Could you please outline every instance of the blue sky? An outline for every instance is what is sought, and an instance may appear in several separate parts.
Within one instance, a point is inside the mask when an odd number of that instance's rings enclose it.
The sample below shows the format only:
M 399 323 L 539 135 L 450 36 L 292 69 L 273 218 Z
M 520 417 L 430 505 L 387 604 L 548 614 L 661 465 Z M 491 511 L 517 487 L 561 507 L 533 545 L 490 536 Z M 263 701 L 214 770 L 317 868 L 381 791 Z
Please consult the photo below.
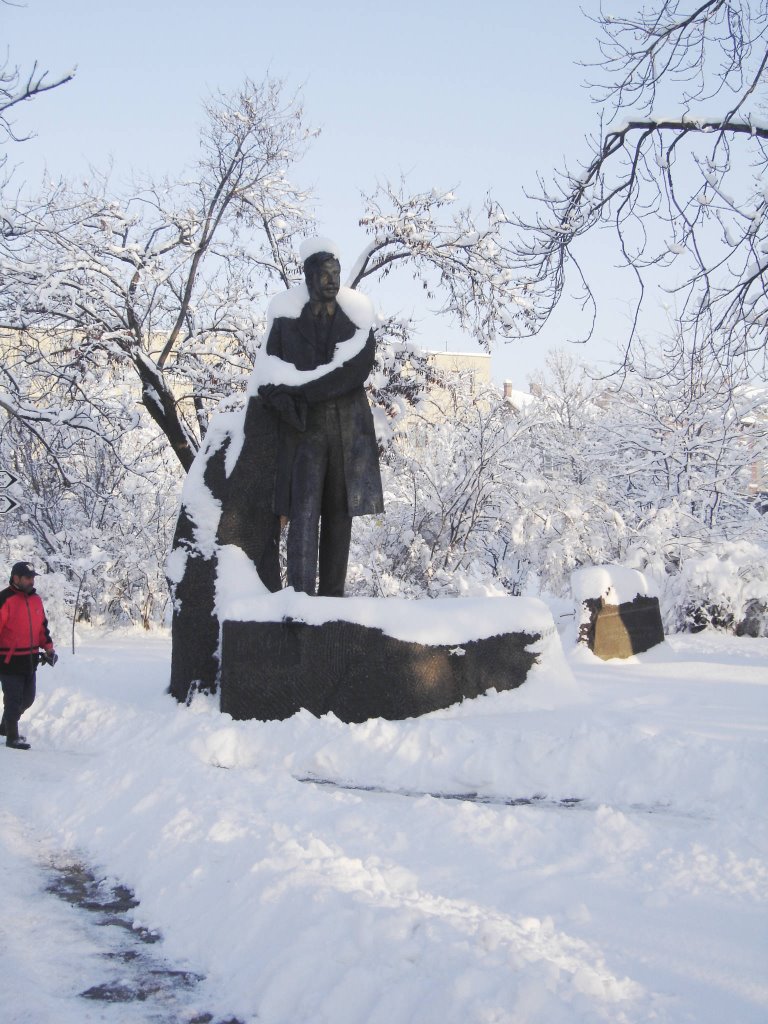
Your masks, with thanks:
M 0 6 L 0 30 L 14 61 L 26 67 L 35 59 L 55 73 L 78 65 L 74 82 L 26 106 L 17 117 L 17 128 L 38 134 L 13 153 L 19 180 L 38 181 L 46 165 L 51 175 L 87 176 L 89 166 L 104 168 L 112 160 L 115 180 L 128 179 L 133 171 L 175 176 L 195 160 L 202 101 L 211 91 L 235 88 L 247 75 L 258 80 L 268 71 L 303 92 L 307 121 L 322 130 L 294 177 L 317 192 L 319 231 L 338 240 L 348 267 L 366 240 L 358 225 L 360 190 L 405 175 L 411 188 L 453 188 L 464 202 L 477 204 L 488 190 L 510 211 L 525 206 L 524 189 L 535 188 L 537 171 L 547 175 L 568 154 L 586 154 L 583 138 L 596 124 L 596 112 L 581 84 L 586 72 L 575 61 L 596 58 L 595 29 L 572 0 L 534 2 L 399 0 L 368 6 L 341 0 L 324 4 L 296 0 L 288 6 L 249 0 L 132 0 L 28 0 L 25 7 Z M 494 377 L 509 377 L 520 387 L 552 347 L 567 343 L 574 321 L 574 307 L 564 307 L 540 338 L 502 346 L 494 354 Z M 595 340 L 574 353 L 594 363 L 610 354 L 604 339 L 621 331 L 626 309 L 610 273 L 609 242 L 594 241 L 594 259 L 603 262 L 604 302 Z M 471 342 L 418 306 L 414 309 L 423 324 L 420 342 L 429 348 L 472 349 Z M 384 299 L 390 311 L 412 312 L 413 297 L 393 286 Z

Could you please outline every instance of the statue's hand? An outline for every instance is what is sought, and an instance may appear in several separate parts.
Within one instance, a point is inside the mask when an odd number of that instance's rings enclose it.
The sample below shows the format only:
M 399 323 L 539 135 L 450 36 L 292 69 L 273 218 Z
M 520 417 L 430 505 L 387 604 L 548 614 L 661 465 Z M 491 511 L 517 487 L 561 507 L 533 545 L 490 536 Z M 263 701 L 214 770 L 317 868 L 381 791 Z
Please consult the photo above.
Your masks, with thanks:
M 262 400 L 274 410 L 289 425 L 300 431 L 304 431 L 306 427 L 307 406 L 298 389 L 291 389 L 285 385 L 266 384 L 259 387 L 258 393 Z

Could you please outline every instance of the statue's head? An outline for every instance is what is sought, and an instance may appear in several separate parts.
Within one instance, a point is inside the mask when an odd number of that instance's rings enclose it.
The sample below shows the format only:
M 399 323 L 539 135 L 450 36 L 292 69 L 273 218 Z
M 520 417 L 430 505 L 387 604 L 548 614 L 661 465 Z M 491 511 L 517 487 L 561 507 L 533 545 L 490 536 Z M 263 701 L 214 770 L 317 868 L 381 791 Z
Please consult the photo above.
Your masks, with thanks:
M 304 262 L 303 267 L 306 284 L 311 300 L 321 302 L 330 302 L 335 300 L 340 287 L 340 263 L 336 256 L 329 252 L 320 251 L 312 254 Z

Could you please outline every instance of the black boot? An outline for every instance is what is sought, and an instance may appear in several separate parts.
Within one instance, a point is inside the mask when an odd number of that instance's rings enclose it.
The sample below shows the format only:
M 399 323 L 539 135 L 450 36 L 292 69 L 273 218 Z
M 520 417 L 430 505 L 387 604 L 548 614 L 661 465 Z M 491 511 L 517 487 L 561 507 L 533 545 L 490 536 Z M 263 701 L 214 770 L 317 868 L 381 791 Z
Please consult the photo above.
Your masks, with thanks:
M 20 749 L 25 750 L 30 749 L 30 744 L 26 742 L 26 738 L 19 733 L 18 726 L 18 720 L 13 720 L 7 721 L 3 718 L 2 724 L 6 738 L 6 746 L 15 749 Z
M 0 721 L 0 737 L 7 737 L 7 731 L 4 716 Z M 18 734 L 18 738 L 22 741 L 26 741 L 26 736 Z

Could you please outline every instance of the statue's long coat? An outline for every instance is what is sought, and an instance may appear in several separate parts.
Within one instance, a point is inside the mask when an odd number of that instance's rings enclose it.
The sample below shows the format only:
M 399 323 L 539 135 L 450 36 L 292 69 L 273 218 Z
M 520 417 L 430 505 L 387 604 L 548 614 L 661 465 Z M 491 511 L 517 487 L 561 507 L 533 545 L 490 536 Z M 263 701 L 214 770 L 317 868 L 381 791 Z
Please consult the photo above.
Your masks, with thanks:
M 378 448 L 371 411 L 363 386 L 373 366 L 375 354 L 374 331 L 370 331 L 362 349 L 347 362 L 310 382 L 290 389 L 311 404 L 335 399 L 338 410 L 349 516 L 355 516 L 382 512 L 384 507 L 378 456 Z M 307 302 L 298 318 L 279 317 L 274 320 L 267 341 L 266 350 L 268 355 L 276 356 L 302 370 L 315 370 L 318 366 L 314 322 Z M 291 516 L 291 476 L 296 447 L 303 433 L 282 419 L 279 428 L 278 458 L 274 497 L 274 511 L 280 515 Z M 358 329 L 338 304 L 331 328 L 330 347 L 353 338 Z

